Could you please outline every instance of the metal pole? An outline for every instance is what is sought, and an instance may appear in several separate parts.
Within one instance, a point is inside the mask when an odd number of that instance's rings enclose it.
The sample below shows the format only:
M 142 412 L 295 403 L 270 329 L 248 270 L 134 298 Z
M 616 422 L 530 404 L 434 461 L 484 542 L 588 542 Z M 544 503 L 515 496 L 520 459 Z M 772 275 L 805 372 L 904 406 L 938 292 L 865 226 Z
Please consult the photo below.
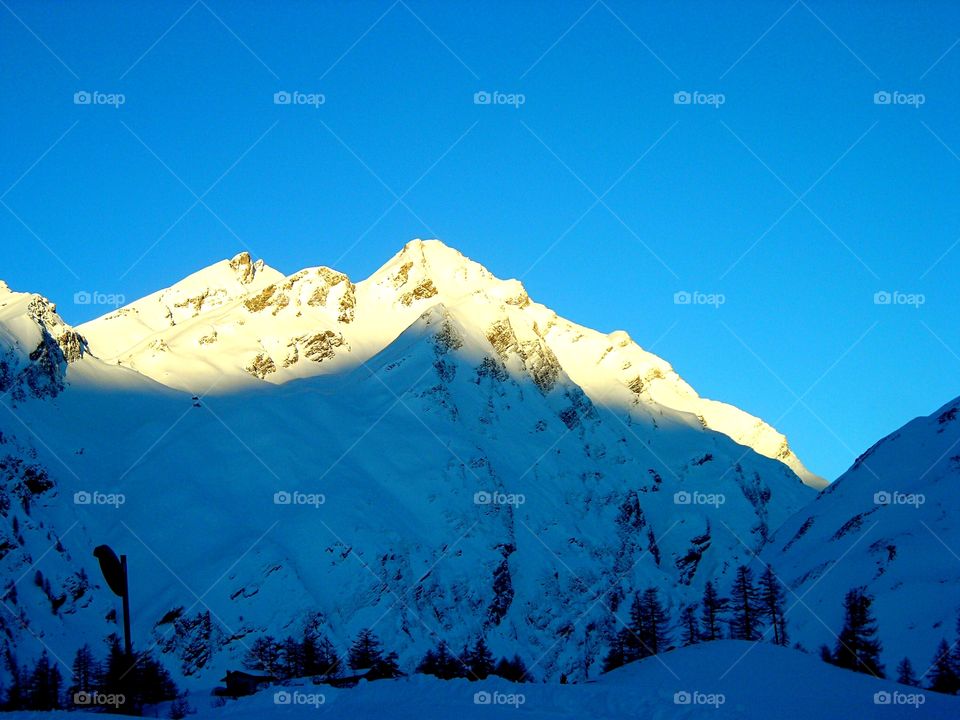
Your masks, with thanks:
M 123 579 L 123 614 L 125 642 L 125 652 L 128 657 L 132 657 L 131 632 L 130 627 L 129 590 L 127 570 L 127 559 L 125 554 L 120 556 Z

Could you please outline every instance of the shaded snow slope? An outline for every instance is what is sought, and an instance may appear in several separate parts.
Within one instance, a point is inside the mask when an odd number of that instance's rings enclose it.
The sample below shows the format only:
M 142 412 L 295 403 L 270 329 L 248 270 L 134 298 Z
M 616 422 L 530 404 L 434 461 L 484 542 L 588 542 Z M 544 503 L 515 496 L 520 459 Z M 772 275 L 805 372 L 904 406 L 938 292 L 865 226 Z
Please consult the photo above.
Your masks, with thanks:
M 960 397 L 926 417 L 917 418 L 874 445 L 856 460 L 851 468 L 776 531 L 775 541 L 762 555 L 804 600 L 788 617 L 805 642 L 834 644 L 834 638 L 822 622 L 837 632 L 843 621 L 839 599 L 852 587 L 863 586 L 877 598 L 874 609 L 878 617 L 889 673 L 902 656 L 908 655 L 919 674 L 926 670 L 941 637 L 953 643 L 955 622 L 960 604 L 960 528 L 956 522 L 960 484 Z M 795 604 L 796 596 L 788 598 L 788 604 Z
M 675 651 L 621 668 L 593 683 L 561 685 L 513 684 L 497 679 L 477 682 L 445 681 L 423 676 L 362 684 L 349 690 L 310 685 L 275 686 L 252 697 L 227 702 L 226 706 L 213 709 L 210 697 L 195 692 L 190 699 L 198 720 L 243 720 L 267 717 L 287 718 L 326 717 L 421 719 L 455 717 L 461 720 L 509 718 L 620 720 L 624 718 L 695 718 L 753 720 L 846 720 L 857 717 L 882 718 L 954 718 L 960 715 L 960 699 L 916 690 L 827 666 L 812 656 L 767 645 L 752 646 L 745 642 L 722 641 Z M 25 720 L 86 720 L 97 715 L 14 713 Z M 291 700 L 290 704 L 276 704 L 275 694 Z

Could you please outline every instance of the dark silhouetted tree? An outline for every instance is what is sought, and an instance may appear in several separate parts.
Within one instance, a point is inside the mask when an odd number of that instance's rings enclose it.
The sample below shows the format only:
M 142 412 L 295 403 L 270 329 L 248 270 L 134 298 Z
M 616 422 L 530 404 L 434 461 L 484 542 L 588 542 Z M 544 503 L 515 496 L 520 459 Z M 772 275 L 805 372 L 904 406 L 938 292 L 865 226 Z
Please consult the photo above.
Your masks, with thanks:
M 643 627 L 639 628 L 643 647 L 651 654 L 657 654 L 665 651 L 669 648 L 671 641 L 669 630 L 669 617 L 660 600 L 658 590 L 653 586 L 644 591 L 642 602 Z M 638 629 L 630 628 L 636 632 Z
M 84 644 L 76 653 L 72 666 L 72 684 L 67 692 L 71 697 L 78 692 L 89 692 L 96 689 L 101 672 L 99 664 L 96 660 L 89 645 Z
M 392 651 L 375 660 L 367 676 L 369 680 L 397 678 L 403 674 L 399 668 L 399 657 L 397 653 Z
M 684 606 L 681 611 L 680 616 L 681 641 L 684 646 L 688 646 L 698 643 L 701 638 L 701 634 L 697 614 L 697 604 L 690 604 Z
M 369 629 L 362 629 L 349 649 L 348 657 L 349 665 L 353 670 L 372 669 L 375 665 L 383 660 L 382 646 L 378 637 Z
M 949 694 L 956 694 L 960 688 L 960 677 L 958 677 L 958 671 L 952 660 L 950 647 L 945 639 L 940 641 L 934 656 L 930 673 L 931 677 L 928 687 L 931 691 Z
M 47 654 L 44 649 L 29 677 L 27 689 L 27 709 L 39 711 L 46 711 L 59 709 L 61 705 L 60 696 L 62 677 L 57 666 L 51 663 Z
M 760 580 L 759 587 L 759 597 L 762 609 L 762 613 L 768 625 L 773 630 L 773 641 L 775 645 L 785 646 L 789 644 L 785 615 L 785 590 L 770 566 L 767 566 Z
M 267 673 L 279 678 L 282 674 L 282 648 L 280 643 L 270 636 L 264 636 L 256 639 L 250 647 L 244 658 L 244 665 L 249 669 Z
M 495 661 L 493 656 L 487 645 L 482 635 L 476 641 L 465 659 L 469 672 L 468 677 L 472 680 L 483 680 L 493 673 L 495 666 Z
M 915 687 L 919 687 L 919 681 L 916 676 L 911 661 L 905 656 L 898 665 L 897 668 L 897 682 L 904 685 Z
M 281 676 L 284 678 L 296 678 L 305 676 L 303 652 L 303 645 L 291 636 L 289 636 L 282 642 L 280 664 Z
M 625 643 L 628 638 L 632 638 L 632 634 L 628 629 L 624 628 L 615 634 L 610 641 L 610 647 L 607 654 L 604 659 L 601 671 L 605 673 L 623 666 L 627 661 Z M 496 674 L 500 675 L 498 664 L 498 670 Z M 506 660 L 500 660 L 502 664 Z
M 846 594 L 844 601 L 845 620 L 833 653 L 833 663 L 837 666 L 878 677 L 885 677 L 884 668 L 880 661 L 881 643 L 878 636 L 878 627 L 871 611 L 873 598 L 860 588 L 854 588 Z
M 752 572 L 747 566 L 739 566 L 730 596 L 730 608 L 731 616 L 729 620 L 730 638 L 735 639 L 753 641 L 760 639 L 762 627 L 761 612 L 761 604 L 758 591 L 754 583 Z
M 496 667 L 494 673 L 495 675 L 511 682 L 520 683 L 535 681 L 523 661 L 518 655 L 514 655 L 511 659 L 501 658 Z
M 327 636 L 317 629 L 308 626 L 304 632 L 304 638 L 301 651 L 304 674 L 308 676 L 338 677 L 341 672 L 341 660 L 334 646 Z
M 701 638 L 705 641 L 720 640 L 723 636 L 723 616 L 727 607 L 727 602 L 725 598 L 720 597 L 712 581 L 708 581 L 705 586 L 704 592 L 701 604 L 702 608 L 701 617 Z
M 466 670 L 463 663 L 451 653 L 445 640 L 440 640 L 436 649 L 428 650 L 416 669 L 417 673 L 433 675 L 441 679 L 447 680 L 466 676 Z

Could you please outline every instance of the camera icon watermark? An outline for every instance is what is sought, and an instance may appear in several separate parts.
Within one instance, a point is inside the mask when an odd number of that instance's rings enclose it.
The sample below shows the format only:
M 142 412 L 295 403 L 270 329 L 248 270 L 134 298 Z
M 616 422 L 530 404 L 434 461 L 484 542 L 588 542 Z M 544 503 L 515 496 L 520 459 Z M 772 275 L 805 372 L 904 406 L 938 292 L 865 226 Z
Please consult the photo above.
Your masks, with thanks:
M 898 91 L 888 91 L 882 90 L 874 93 L 873 102 L 876 105 L 908 106 L 917 109 L 926 102 L 926 96 L 922 93 L 905 93 Z
M 326 498 L 324 494 L 320 493 L 308 493 L 297 491 L 279 491 L 274 493 L 273 498 L 274 505 L 289 506 L 308 506 L 318 508 L 326 503 Z
M 72 699 L 74 705 L 80 707 L 109 707 L 118 708 L 126 704 L 126 700 L 125 695 L 118 693 L 112 694 L 93 691 L 78 691 L 73 694 Z
M 90 291 L 82 290 L 75 293 L 73 297 L 74 304 L 79 305 L 102 305 L 116 308 L 122 306 L 126 303 L 125 295 L 117 293 L 106 293 L 98 291 Z
M 672 498 L 675 505 L 710 506 L 717 508 L 725 504 L 726 498 L 724 494 L 720 493 L 704 493 L 696 491 L 692 492 L 686 491 L 677 491 Z
M 926 298 L 924 294 L 920 293 L 908 293 L 897 290 L 891 291 L 881 290 L 874 293 L 873 299 L 874 305 L 907 306 L 911 306 L 917 309 L 926 303 Z
M 290 691 L 282 690 L 274 693 L 273 702 L 276 705 L 303 706 L 317 708 L 325 704 L 325 695 L 318 693 L 306 693 L 299 691 Z
M 320 93 L 307 93 L 295 90 L 293 91 L 278 91 L 273 94 L 273 104 L 278 105 L 309 106 L 317 109 L 326 103 L 326 98 L 324 94 Z
M 517 109 L 526 102 L 526 96 L 521 93 L 506 93 L 498 91 L 479 91 L 474 93 L 472 102 L 476 105 L 504 105 L 511 106 Z
M 525 704 L 526 700 L 525 695 L 521 693 L 504 693 L 496 691 L 490 691 L 482 690 L 473 694 L 473 702 L 475 705 L 498 706 L 508 706 L 516 709 Z
M 673 103 L 676 105 L 701 105 L 714 107 L 716 110 L 727 101 L 723 93 L 708 93 L 697 91 L 676 91 L 673 96 Z
M 697 690 L 689 691 L 684 690 L 674 693 L 673 699 L 674 705 L 684 705 L 709 706 L 717 708 L 726 703 L 726 696 L 722 693 L 705 693 Z
M 717 309 L 726 303 L 726 296 L 721 293 L 707 293 L 699 291 L 691 291 L 681 290 L 674 293 L 673 298 L 674 305 L 711 306 Z
M 90 491 L 82 490 L 74 493 L 73 498 L 74 505 L 97 506 L 107 506 L 117 509 L 126 503 L 126 496 L 122 493 L 105 493 L 98 491 Z
M 474 504 L 479 505 L 508 505 L 519 506 L 525 504 L 526 498 L 524 494 L 520 493 L 504 493 L 496 491 L 479 491 L 474 493 L 473 500 Z
M 925 495 L 921 493 L 905 493 L 894 491 L 884 491 L 877 491 L 873 497 L 874 504 L 882 506 L 897 505 L 904 505 L 911 506 L 917 509 L 925 503 Z
M 921 693 L 907 693 L 896 691 L 879 691 L 873 694 L 873 701 L 875 705 L 906 706 L 911 706 L 917 709 L 926 702 L 925 694 Z
M 106 93 L 98 91 L 91 91 L 81 90 L 73 93 L 73 104 L 78 105 L 100 105 L 111 106 L 117 109 L 126 102 L 126 96 L 122 93 Z

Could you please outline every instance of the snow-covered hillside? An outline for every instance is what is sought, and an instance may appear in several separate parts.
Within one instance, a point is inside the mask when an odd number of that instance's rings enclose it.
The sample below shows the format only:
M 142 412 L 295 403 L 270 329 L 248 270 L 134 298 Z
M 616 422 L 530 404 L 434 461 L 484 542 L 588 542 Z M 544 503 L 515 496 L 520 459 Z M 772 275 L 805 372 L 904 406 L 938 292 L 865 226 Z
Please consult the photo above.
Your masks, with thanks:
M 307 614 L 317 612 L 341 650 L 361 627 L 372 626 L 408 668 L 442 637 L 454 648 L 483 632 L 497 655 L 520 652 L 543 679 L 594 677 L 623 598 L 654 584 L 674 609 L 763 547 L 774 529 L 812 499 L 817 477 L 808 474 L 776 431 L 737 409 L 700 399 L 664 361 L 642 350 L 621 332 L 604 335 L 569 323 L 528 298 L 519 283 L 494 279 L 486 270 L 439 243 L 414 241 L 363 283 L 319 267 L 286 278 L 242 254 L 74 331 L 40 297 L 6 292 L 0 298 L 0 336 L 8 367 L 0 412 L 1 564 L 6 583 L 1 632 L 25 663 L 45 647 L 67 661 L 78 646 L 116 630 L 117 603 L 101 581 L 91 548 L 105 542 L 129 556 L 135 644 L 156 645 L 166 663 L 193 684 L 209 682 L 236 665 L 257 635 L 296 633 Z
M 390 681 L 364 682 L 352 689 L 292 684 L 265 689 L 255 696 L 227 702 L 223 707 L 212 707 L 213 699 L 199 690 L 189 697 L 197 720 L 253 720 L 268 716 L 282 718 L 326 717 L 420 719 L 426 717 L 454 717 L 464 720 L 503 718 L 569 719 L 676 718 L 812 720 L 847 720 L 852 717 L 949 719 L 960 715 L 960 699 L 918 690 L 825 665 L 812 656 L 765 644 L 754 646 L 745 642 L 723 641 L 687 648 L 631 664 L 590 683 L 561 685 L 512 684 L 497 678 L 475 682 L 463 680 L 445 681 L 420 675 Z M 71 713 L 14 713 L 24 720 L 91 720 L 102 716 Z
M 952 643 L 960 598 L 960 525 L 957 521 L 957 503 L 960 493 L 960 397 L 926 417 L 918 418 L 881 440 L 859 457 L 849 470 L 776 531 L 775 539 L 762 556 L 794 590 L 787 603 L 796 607 L 788 615 L 796 636 L 811 644 L 835 643 L 829 628 L 836 632 L 843 621 L 839 599 L 851 587 L 863 586 L 876 597 L 875 605 L 889 673 L 900 659 L 907 655 L 920 673 L 929 667 L 937 643 L 943 637 Z

